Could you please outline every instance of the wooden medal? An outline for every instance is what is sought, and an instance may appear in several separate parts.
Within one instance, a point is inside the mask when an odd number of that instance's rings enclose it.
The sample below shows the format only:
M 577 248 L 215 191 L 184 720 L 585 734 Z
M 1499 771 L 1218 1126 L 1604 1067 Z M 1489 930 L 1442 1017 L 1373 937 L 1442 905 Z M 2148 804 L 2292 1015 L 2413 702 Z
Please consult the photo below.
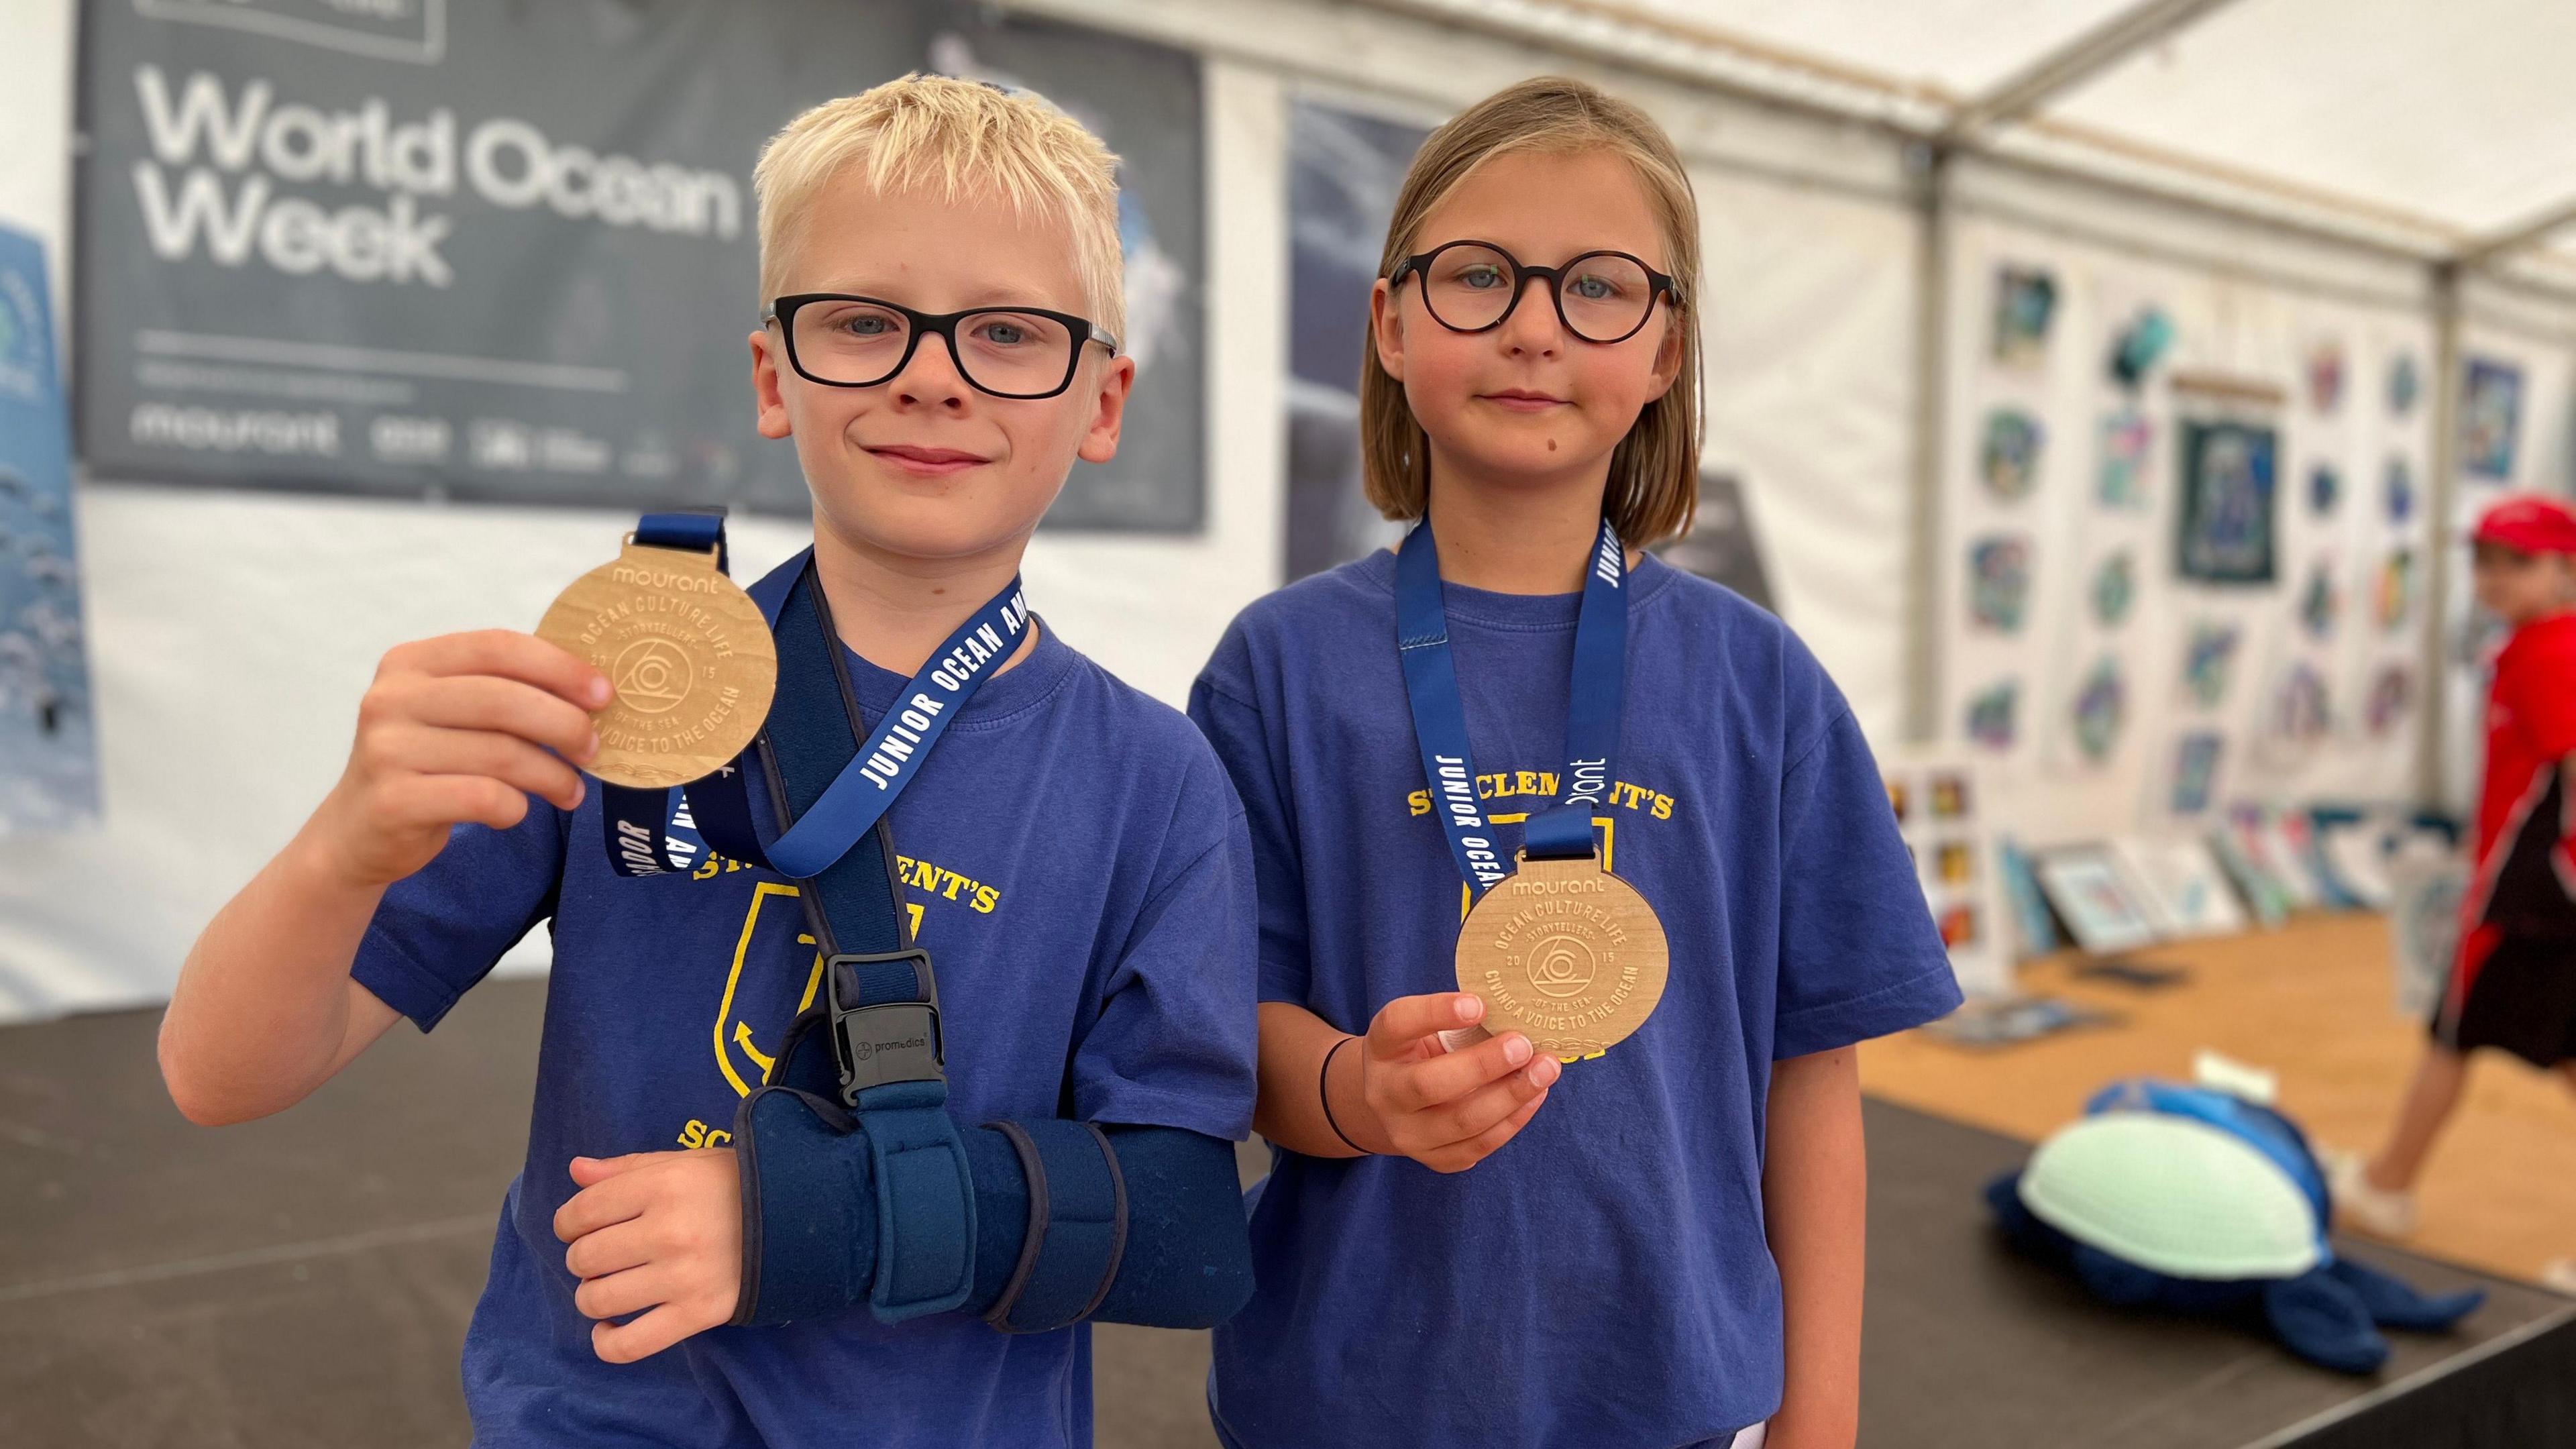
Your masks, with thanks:
M 586 769 L 608 783 L 639 788 L 681 785 L 710 774 L 739 754 L 755 737 L 771 704 L 778 670 L 773 637 L 757 604 L 718 567 L 715 549 L 702 553 L 636 544 L 629 534 L 618 559 L 577 579 L 552 604 L 534 632 L 599 668 L 613 683 L 612 701 L 594 715 L 601 747 Z
M 1642 894 L 1591 859 L 1532 859 L 1520 857 L 1517 871 L 1490 889 L 1462 922 L 1454 962 L 1460 989 L 1478 995 L 1488 1008 L 1482 1026 L 1496 1036 L 1512 1029 L 1526 1034 L 1538 1052 L 1569 1059 L 1597 1054 L 1633 1033 L 1655 1009 L 1666 986 L 1669 948 L 1660 922 Z

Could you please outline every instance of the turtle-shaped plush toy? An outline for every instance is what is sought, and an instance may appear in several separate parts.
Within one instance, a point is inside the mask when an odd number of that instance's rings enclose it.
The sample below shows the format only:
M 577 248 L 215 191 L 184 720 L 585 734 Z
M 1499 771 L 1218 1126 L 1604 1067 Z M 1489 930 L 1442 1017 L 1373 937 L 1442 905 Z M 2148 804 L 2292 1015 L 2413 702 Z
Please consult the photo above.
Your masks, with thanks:
M 2218 1316 L 2258 1317 L 2293 1354 L 2322 1367 L 2355 1374 L 2374 1373 L 2390 1353 L 2380 1329 L 2445 1330 L 2484 1301 L 2476 1290 L 2428 1298 L 2395 1277 L 2334 1255 L 2324 1232 L 2332 1212 L 2324 1176 L 2301 1131 L 2279 1112 L 2225 1092 L 2138 1077 L 2113 1083 L 2087 1102 L 2086 1115 L 2044 1141 L 2022 1171 L 1999 1178 L 1987 1188 L 1987 1199 L 2007 1236 L 2022 1250 L 2072 1273 L 2104 1302 Z

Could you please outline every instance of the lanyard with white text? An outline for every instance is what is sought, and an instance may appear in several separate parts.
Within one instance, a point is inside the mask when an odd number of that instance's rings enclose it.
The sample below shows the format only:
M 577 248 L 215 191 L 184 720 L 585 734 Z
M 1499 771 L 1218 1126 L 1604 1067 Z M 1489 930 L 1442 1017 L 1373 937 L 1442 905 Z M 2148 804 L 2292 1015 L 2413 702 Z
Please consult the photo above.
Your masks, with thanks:
M 620 875 L 639 876 L 690 871 L 711 842 L 747 861 L 792 877 L 811 878 L 842 857 L 894 802 L 947 726 L 983 682 L 1021 644 L 1028 616 L 1020 579 L 1015 577 L 945 639 L 826 792 L 784 834 L 755 854 L 737 777 L 739 758 L 693 788 L 604 787 L 602 819 L 608 861 Z M 638 524 L 637 543 L 698 550 L 723 545 L 722 517 L 697 514 L 652 514 Z M 788 592 L 816 586 L 809 559 L 799 559 Z
M 1398 554 L 1395 592 L 1400 663 L 1433 806 L 1463 876 L 1478 896 L 1509 874 L 1479 800 L 1463 705 L 1450 646 L 1436 546 L 1427 517 L 1404 539 Z M 1527 820 L 1523 850 L 1534 859 L 1586 858 L 1594 853 L 1592 815 L 1607 794 L 1620 727 L 1627 627 L 1623 548 L 1612 524 L 1605 518 L 1584 585 L 1575 638 L 1566 740 L 1567 764 L 1556 804 Z
M 913 677 L 867 739 L 818 798 L 765 848 L 769 864 L 782 874 L 798 878 L 813 878 L 839 859 L 876 824 L 917 773 L 933 746 L 982 685 L 1023 642 L 1029 614 L 1017 576 L 959 626 Z M 809 573 L 800 587 L 820 589 Z

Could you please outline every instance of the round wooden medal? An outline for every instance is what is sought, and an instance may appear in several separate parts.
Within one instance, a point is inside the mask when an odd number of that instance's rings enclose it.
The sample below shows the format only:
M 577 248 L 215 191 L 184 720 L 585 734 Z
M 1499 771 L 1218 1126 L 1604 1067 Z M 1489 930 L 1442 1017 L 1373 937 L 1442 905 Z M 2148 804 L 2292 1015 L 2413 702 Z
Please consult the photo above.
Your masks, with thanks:
M 1638 890 L 1601 868 L 1597 859 L 1530 859 L 1523 855 L 1514 874 L 1495 885 L 1477 902 L 1462 924 L 1454 957 L 1459 989 L 1478 995 L 1488 1008 L 1482 1026 L 1494 1035 L 1518 1029 L 1542 1052 L 1565 1059 L 1598 1054 L 1637 1030 L 1660 1002 L 1668 975 L 1668 942 L 1654 911 Z
M 591 662 L 612 681 L 612 701 L 594 716 L 601 747 L 585 768 L 608 783 L 643 789 L 685 784 L 714 772 L 752 743 L 772 702 L 778 668 L 773 637 L 757 604 L 717 566 L 716 554 L 637 545 L 630 534 L 617 560 L 582 576 L 555 599 L 535 634 Z

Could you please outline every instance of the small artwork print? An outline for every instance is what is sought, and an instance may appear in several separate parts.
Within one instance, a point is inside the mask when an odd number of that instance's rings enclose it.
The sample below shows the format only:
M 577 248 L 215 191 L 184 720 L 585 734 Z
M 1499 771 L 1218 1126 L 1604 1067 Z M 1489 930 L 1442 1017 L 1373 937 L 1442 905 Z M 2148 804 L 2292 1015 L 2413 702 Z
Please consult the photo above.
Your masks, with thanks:
M 2189 838 L 2163 841 L 2130 840 L 2119 843 L 2117 852 L 2161 931 L 2169 936 L 2188 937 L 2243 932 L 2248 923 L 2219 863 L 2203 841 Z
M 2097 622 L 2104 628 L 2116 628 L 2127 618 L 2136 593 L 2135 567 L 2130 553 L 2124 550 L 2104 558 L 2096 568 L 2090 591 L 2092 605 Z
M 1995 361 L 2009 366 L 2034 367 L 2043 357 L 2057 299 L 2056 280 L 2048 270 L 2007 265 L 1998 268 L 1992 349 Z
M 2169 316 L 2160 308 L 2150 305 L 2139 313 L 2116 337 L 2109 365 L 2112 379 L 2124 388 L 2137 389 L 2175 340 L 2175 328 Z
M 2322 739 L 2329 726 L 2330 716 L 2327 688 L 2321 673 L 2312 665 L 2303 661 L 2288 668 L 2273 699 L 2270 723 L 2275 738 L 2296 746 L 2311 745 Z
M 2522 389 L 2522 370 L 2509 364 L 2482 358 L 2469 359 L 2460 406 L 2460 441 L 2462 466 L 2470 474 L 2501 481 L 2513 475 Z
M 2420 394 L 2420 377 L 2413 355 L 2401 353 L 2391 363 L 2387 379 L 2386 400 L 2391 416 L 2402 419 L 2410 414 Z
M 2075 740 L 2087 761 L 2099 764 L 2109 756 L 2117 742 L 2125 717 L 2126 689 L 2117 660 L 2107 656 L 2096 662 L 2079 692 L 2072 711 Z
M 2020 954 L 2029 956 L 2057 950 L 2061 942 L 2055 921 L 2038 884 L 2030 857 L 2015 843 L 2008 839 L 1998 842 L 1998 865 L 2018 939 Z
M 2309 477 L 2309 504 L 2312 514 L 2321 517 L 2332 515 L 2339 501 L 2341 492 L 2341 480 L 2339 472 L 2331 463 L 2319 462 L 2312 467 Z
M 2263 850 L 2270 869 L 2282 880 L 2298 908 L 2305 909 L 2326 903 L 2326 894 L 2310 862 L 2313 854 L 2313 828 L 2310 816 L 2303 810 L 2285 809 L 2263 813 L 2260 828 Z
M 2147 507 L 2148 456 L 2153 442 L 2153 423 L 2135 408 L 2124 407 L 2103 416 L 2099 429 L 2100 462 L 2097 477 L 2097 499 L 2104 508 L 2137 512 Z
M 2456 956 L 2461 903 L 2469 885 L 2469 868 L 2457 857 L 2439 849 L 2401 849 L 2390 864 L 2391 901 L 2388 927 L 2394 964 L 2397 1011 L 2409 1020 L 2419 1020 L 2430 1014 L 2450 976 Z
M 2345 353 L 2340 342 L 2323 341 L 2312 348 L 2307 359 L 2306 374 L 2310 408 L 2320 415 L 2331 415 L 2338 409 L 2345 387 Z
M 1980 477 L 1993 496 L 2005 501 L 2016 501 L 2029 495 L 2037 485 L 2045 432 L 2042 424 L 2027 411 L 2014 407 L 1998 407 L 1987 415 L 1980 453 Z
M 2039 881 L 2084 952 L 2105 954 L 2136 949 L 2153 943 L 2159 934 L 2134 888 L 2110 853 L 2098 847 L 2079 847 L 2045 853 L 2036 864 Z
M 1964 723 L 1966 736 L 1980 747 L 1997 752 L 2010 750 L 2017 736 L 2018 681 L 2002 681 L 1976 694 L 1969 702 Z
M 2402 525 L 2409 521 L 2414 511 L 2416 495 L 2410 462 L 2403 455 L 2392 455 L 2386 462 L 2383 473 L 2383 501 L 2386 517 L 2391 524 Z
M 1966 885 L 1974 880 L 1974 852 L 1967 842 L 1951 841 L 1938 844 L 1935 854 L 1935 877 L 1944 885 Z
M 1930 816 L 1936 820 L 1954 820 L 1964 818 L 1971 811 L 1969 787 L 1964 775 L 1942 774 L 1933 777 L 1930 782 Z
M 2240 422 L 2193 422 L 2185 424 L 2178 568 L 2184 578 L 2219 584 L 2263 584 L 2275 579 L 2276 430 Z
M 2381 666 L 2372 679 L 2364 709 L 2364 721 L 2367 732 L 2374 738 L 2384 738 L 2404 719 L 2413 699 L 2413 673 L 2403 664 L 2390 663 Z
M 2209 840 L 2215 855 L 2259 923 L 2267 927 L 2280 926 L 2297 903 L 2290 891 L 2271 867 L 2256 817 L 2255 825 L 2237 818 L 2212 832 Z
M 2215 708 L 2225 698 L 2241 630 L 2235 624 L 2205 621 L 2195 625 L 2187 644 L 2184 665 L 2184 684 L 2190 698 L 2204 708 Z
M 2301 624 L 2311 638 L 2321 642 L 2331 638 L 2336 620 L 2340 598 L 2330 561 L 2320 560 L 2312 565 L 2308 581 L 2301 594 L 2298 613 Z
M 2374 611 L 2377 622 L 2383 631 L 2393 633 L 2401 629 L 2412 612 L 2415 592 L 2415 552 L 2407 547 L 2393 550 L 2383 561 L 2374 590 Z
M 1980 938 L 1977 915 L 1973 906 L 1957 905 L 1944 910 L 1937 919 L 1941 937 L 1946 947 L 1954 951 L 1976 945 Z
M 2217 732 L 2201 730 L 2184 733 L 2177 745 L 2175 770 L 2170 800 L 2173 813 L 2179 816 L 2195 816 L 2207 810 L 2213 801 L 2219 764 L 2223 755 L 2224 737 Z
M 2007 633 L 2018 632 L 2023 624 L 2031 579 L 2030 543 L 2026 537 L 2011 535 L 1981 539 L 1970 550 L 1970 612 L 1973 622 L 1981 628 Z

